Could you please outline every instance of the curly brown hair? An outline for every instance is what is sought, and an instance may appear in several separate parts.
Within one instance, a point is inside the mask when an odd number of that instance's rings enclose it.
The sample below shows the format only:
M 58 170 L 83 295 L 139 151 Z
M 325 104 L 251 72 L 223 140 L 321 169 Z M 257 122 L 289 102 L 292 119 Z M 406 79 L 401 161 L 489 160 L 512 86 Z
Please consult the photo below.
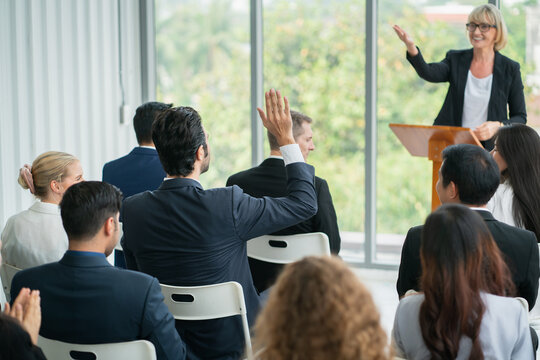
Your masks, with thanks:
M 379 313 L 369 292 L 342 260 L 335 257 L 306 257 L 300 261 L 287 265 L 279 277 L 271 292 L 266 306 L 258 317 L 255 327 L 254 347 L 258 359 L 265 360 L 296 359 L 294 360 L 308 359 L 312 360 L 333 358 L 342 360 L 353 359 L 388 359 L 392 356 L 387 341 L 387 336 L 381 327 Z

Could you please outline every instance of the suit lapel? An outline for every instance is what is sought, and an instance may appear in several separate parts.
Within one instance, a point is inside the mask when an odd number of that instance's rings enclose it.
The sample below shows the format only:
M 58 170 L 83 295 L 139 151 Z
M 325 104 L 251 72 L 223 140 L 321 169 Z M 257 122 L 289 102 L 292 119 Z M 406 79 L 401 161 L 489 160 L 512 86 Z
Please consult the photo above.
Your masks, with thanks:
M 501 61 L 501 56 L 499 52 L 495 51 L 493 70 L 492 83 L 490 97 L 488 105 L 488 112 L 487 119 L 495 119 L 493 112 L 496 107 L 492 104 L 496 101 L 497 97 L 495 92 L 500 88 L 499 81 L 503 80 L 503 71 Z
M 465 89 L 469 70 L 472 61 L 473 51 L 471 48 L 470 50 L 466 51 L 460 59 L 459 64 L 457 71 L 457 94 L 461 94 L 458 101 L 454 114 L 455 124 L 461 126 L 461 122 L 463 110 Z

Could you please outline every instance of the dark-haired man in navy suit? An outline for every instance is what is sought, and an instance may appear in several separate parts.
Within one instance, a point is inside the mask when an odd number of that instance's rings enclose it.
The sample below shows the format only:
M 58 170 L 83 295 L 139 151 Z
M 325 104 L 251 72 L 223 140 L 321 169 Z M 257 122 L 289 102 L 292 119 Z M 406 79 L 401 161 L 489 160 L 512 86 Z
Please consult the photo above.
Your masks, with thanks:
M 196 286 L 235 281 L 242 285 L 245 299 L 249 324 L 253 326 L 260 304 L 260 299 L 254 287 L 247 260 L 246 243 L 249 239 L 293 225 L 313 216 L 317 210 L 317 202 L 314 187 L 314 168 L 305 163 L 300 150 L 293 137 L 291 118 L 287 100 L 282 101 L 279 92 L 272 90 L 266 94 L 266 113 L 259 108 L 259 113 L 266 128 L 275 135 L 283 155 L 288 177 L 286 196 L 279 198 L 255 198 L 247 195 L 237 186 L 204 190 L 198 179 L 209 167 L 211 149 L 199 115 L 193 108 L 180 107 L 162 111 L 153 124 L 153 139 L 161 161 L 168 177 L 157 190 L 136 195 L 125 200 L 123 206 L 123 224 L 124 236 L 122 242 L 128 268 L 138 270 L 157 277 L 162 284 L 186 286 Z M 202 321 L 177 321 L 177 329 L 186 343 L 188 359 L 239 359 L 242 355 L 244 346 L 241 321 L 237 317 Z
M 134 148 L 129 154 L 105 164 L 102 173 L 102 180 L 119 188 L 122 192 L 125 198 L 144 191 L 157 189 L 162 182 L 166 175 L 161 164 L 151 136 L 152 125 L 157 113 L 163 110 L 170 108 L 173 104 L 166 104 L 158 102 L 147 102 L 137 108 L 133 121 L 134 129 L 139 146 Z M 116 249 L 115 254 L 115 265 L 119 267 L 126 268 L 123 252 Z
M 110 184 L 92 181 L 79 183 L 70 187 L 64 195 L 60 205 L 62 221 L 69 240 L 69 249 L 60 261 L 21 271 L 16 274 L 12 282 L 12 294 L 18 293 L 22 287 L 40 290 L 42 318 L 40 334 L 47 338 L 71 343 L 92 344 L 122 342 L 143 339 L 151 341 L 155 347 L 158 359 L 186 359 L 185 345 L 175 329 L 174 319 L 163 302 L 163 297 L 157 279 L 142 273 L 112 267 L 106 259 L 118 241 L 119 229 L 118 218 L 123 194 Z

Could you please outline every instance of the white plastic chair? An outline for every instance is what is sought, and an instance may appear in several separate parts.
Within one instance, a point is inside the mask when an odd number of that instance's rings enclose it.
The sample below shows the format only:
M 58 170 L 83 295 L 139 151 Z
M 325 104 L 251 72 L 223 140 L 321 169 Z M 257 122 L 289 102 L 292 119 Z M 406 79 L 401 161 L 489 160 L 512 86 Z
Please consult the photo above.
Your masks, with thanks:
M 119 359 L 140 360 L 156 360 L 156 354 L 154 345 L 150 341 L 144 340 L 140 340 L 116 343 L 96 344 L 74 344 L 50 339 L 39 336 L 38 343 L 47 359 L 62 360 L 71 360 L 80 358 L 83 352 L 86 356 L 93 354 L 96 360 L 115 360 Z
M 279 264 L 287 264 L 301 259 L 306 256 L 317 256 L 330 255 L 330 249 L 328 236 L 325 233 L 319 232 L 309 233 L 290 235 L 266 235 L 251 239 L 247 241 L 247 253 L 248 257 L 262 261 Z
M 253 358 L 249 328 L 247 320 L 247 314 L 242 286 L 238 283 L 233 281 L 223 283 L 203 286 L 183 287 L 160 284 L 162 292 L 164 296 L 164 302 L 175 319 L 182 320 L 205 320 L 221 318 L 237 315 L 241 316 L 246 347 L 247 360 Z
M 6 299 L 9 302 L 11 299 L 10 294 L 11 284 L 12 280 L 16 273 L 20 271 L 21 269 L 11 265 L 5 263 L 3 264 L 2 264 L 0 268 L 0 272 L 1 280 Z

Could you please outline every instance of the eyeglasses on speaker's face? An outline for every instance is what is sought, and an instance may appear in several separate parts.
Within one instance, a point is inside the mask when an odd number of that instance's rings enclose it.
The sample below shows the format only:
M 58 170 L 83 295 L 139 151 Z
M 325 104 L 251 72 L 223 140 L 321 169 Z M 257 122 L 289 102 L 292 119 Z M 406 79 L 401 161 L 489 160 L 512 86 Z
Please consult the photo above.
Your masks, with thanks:
M 497 28 L 496 25 L 486 24 L 484 23 L 480 24 L 472 23 L 468 23 L 466 24 L 466 28 L 469 32 L 473 32 L 476 30 L 477 26 L 483 34 L 484 33 L 488 31 L 492 28 Z

